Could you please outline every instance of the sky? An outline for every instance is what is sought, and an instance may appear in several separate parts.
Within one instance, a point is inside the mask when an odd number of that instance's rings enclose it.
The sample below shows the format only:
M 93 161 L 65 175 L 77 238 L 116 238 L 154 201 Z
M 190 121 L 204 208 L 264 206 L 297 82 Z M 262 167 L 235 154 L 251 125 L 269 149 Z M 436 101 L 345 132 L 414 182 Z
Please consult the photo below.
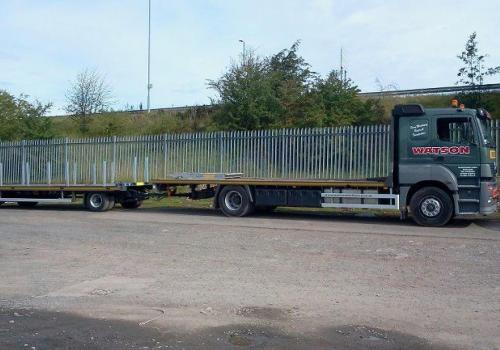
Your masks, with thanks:
M 271 55 L 291 46 L 296 40 L 301 40 L 300 54 L 311 64 L 313 70 L 323 75 L 339 67 L 340 48 L 344 53 L 344 62 L 350 76 L 362 91 L 378 91 L 377 79 L 384 85 L 392 84 L 402 89 L 445 86 L 454 85 L 460 64 L 457 58 L 470 34 L 477 30 L 481 50 L 488 53 L 487 63 L 492 66 L 500 65 L 500 32 L 497 22 L 500 11 L 499 0 L 404 0 L 152 0 L 152 108 L 162 107 L 207 104 L 215 94 L 207 88 L 207 79 L 217 79 L 242 50 L 241 39 L 260 56 Z M 95 70 L 104 76 L 112 90 L 115 109 L 147 102 L 147 52 L 148 0 L 0 0 L 0 88 L 16 95 L 22 93 L 46 103 L 53 103 L 52 114 L 64 113 L 65 94 L 78 73 L 86 69 Z M 498 76 L 485 82 L 500 82 Z

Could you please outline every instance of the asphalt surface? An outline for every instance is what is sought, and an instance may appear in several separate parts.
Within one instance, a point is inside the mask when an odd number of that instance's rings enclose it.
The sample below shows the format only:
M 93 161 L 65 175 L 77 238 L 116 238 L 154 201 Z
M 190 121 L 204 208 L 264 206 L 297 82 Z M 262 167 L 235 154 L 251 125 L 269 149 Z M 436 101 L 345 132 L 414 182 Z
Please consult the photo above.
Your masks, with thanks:
M 392 217 L 383 218 L 307 213 L 279 213 L 239 219 L 225 218 L 210 210 L 186 209 L 140 209 L 135 211 L 115 210 L 105 213 L 90 213 L 75 207 L 43 207 L 27 210 L 7 206 L 0 209 L 0 349 L 366 349 L 500 349 L 500 220 L 454 221 L 449 227 L 432 229 L 419 227 L 408 221 L 402 222 Z

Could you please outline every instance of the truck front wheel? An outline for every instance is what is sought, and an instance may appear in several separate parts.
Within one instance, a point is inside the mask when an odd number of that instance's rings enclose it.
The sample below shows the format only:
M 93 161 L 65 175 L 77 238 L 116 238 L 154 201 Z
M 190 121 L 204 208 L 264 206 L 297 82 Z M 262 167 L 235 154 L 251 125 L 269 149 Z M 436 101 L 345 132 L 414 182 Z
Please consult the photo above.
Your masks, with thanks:
M 446 225 L 452 218 L 454 213 L 454 208 L 452 199 L 446 192 L 439 188 L 435 187 L 424 187 L 416 192 L 411 198 L 410 205 L 411 214 L 414 221 L 418 224 L 424 226 L 433 226 L 437 227 Z
M 254 210 L 254 206 L 252 202 L 248 193 L 245 188 L 238 186 L 227 186 L 222 189 L 218 197 L 219 205 L 223 213 L 227 216 L 238 217 L 242 217 L 250 214 Z
M 101 212 L 106 211 L 110 209 L 114 206 L 114 197 L 109 195 L 106 193 L 97 192 L 95 193 L 88 193 L 85 197 L 85 207 L 89 210 L 95 212 Z

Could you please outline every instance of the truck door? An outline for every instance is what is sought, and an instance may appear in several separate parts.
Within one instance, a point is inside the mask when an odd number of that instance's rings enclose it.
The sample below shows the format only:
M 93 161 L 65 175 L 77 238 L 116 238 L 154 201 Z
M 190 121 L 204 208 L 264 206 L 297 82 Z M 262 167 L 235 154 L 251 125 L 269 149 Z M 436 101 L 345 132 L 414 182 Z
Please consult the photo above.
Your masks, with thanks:
M 472 185 L 479 181 L 480 167 L 480 153 L 473 121 L 470 116 L 462 116 L 458 117 L 456 116 L 440 116 L 435 119 L 435 141 L 433 147 L 439 147 L 439 149 L 433 148 L 432 153 L 434 163 L 446 165 L 455 175 L 459 183 Z
M 480 174 L 481 170 L 480 165 L 480 151 L 477 134 L 473 120 L 470 116 L 439 116 L 436 120 L 435 144 L 440 146 L 439 154 L 433 154 L 435 163 L 442 164 L 451 170 L 457 178 L 459 213 L 477 213 L 480 209 Z

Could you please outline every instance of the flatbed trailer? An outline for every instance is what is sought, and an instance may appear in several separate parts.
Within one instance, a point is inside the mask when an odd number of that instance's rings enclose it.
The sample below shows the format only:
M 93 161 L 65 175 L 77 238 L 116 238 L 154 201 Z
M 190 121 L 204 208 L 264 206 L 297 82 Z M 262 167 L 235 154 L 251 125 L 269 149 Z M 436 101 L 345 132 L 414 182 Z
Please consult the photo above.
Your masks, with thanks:
M 40 203 L 59 204 L 72 203 L 83 199 L 83 202 L 86 208 L 91 211 L 105 211 L 111 209 L 118 203 L 124 207 L 132 209 L 140 206 L 143 200 L 148 198 L 148 190 L 152 186 L 142 183 L 118 183 L 114 184 L 84 185 L 79 184 L 75 185 L 63 184 L 4 185 L 0 186 L 0 205 L 7 203 L 16 203 L 22 207 L 33 207 Z
M 397 210 L 403 218 L 410 214 L 418 224 L 426 226 L 441 226 L 446 224 L 454 217 L 468 217 L 493 214 L 497 211 L 498 191 L 496 180 L 496 153 L 489 128 L 491 117 L 487 111 L 466 109 L 462 106 L 455 108 L 425 110 L 422 105 L 399 105 L 394 108 L 390 136 L 392 168 L 385 179 L 349 180 L 313 180 L 241 178 L 237 179 L 205 179 L 201 178 L 187 179 L 178 178 L 153 180 L 154 186 L 158 191 L 177 196 L 177 186 L 189 186 L 190 190 L 186 195 L 193 199 L 214 197 L 214 207 L 219 208 L 228 216 L 245 216 L 256 210 L 271 210 L 277 207 L 302 207 Z

